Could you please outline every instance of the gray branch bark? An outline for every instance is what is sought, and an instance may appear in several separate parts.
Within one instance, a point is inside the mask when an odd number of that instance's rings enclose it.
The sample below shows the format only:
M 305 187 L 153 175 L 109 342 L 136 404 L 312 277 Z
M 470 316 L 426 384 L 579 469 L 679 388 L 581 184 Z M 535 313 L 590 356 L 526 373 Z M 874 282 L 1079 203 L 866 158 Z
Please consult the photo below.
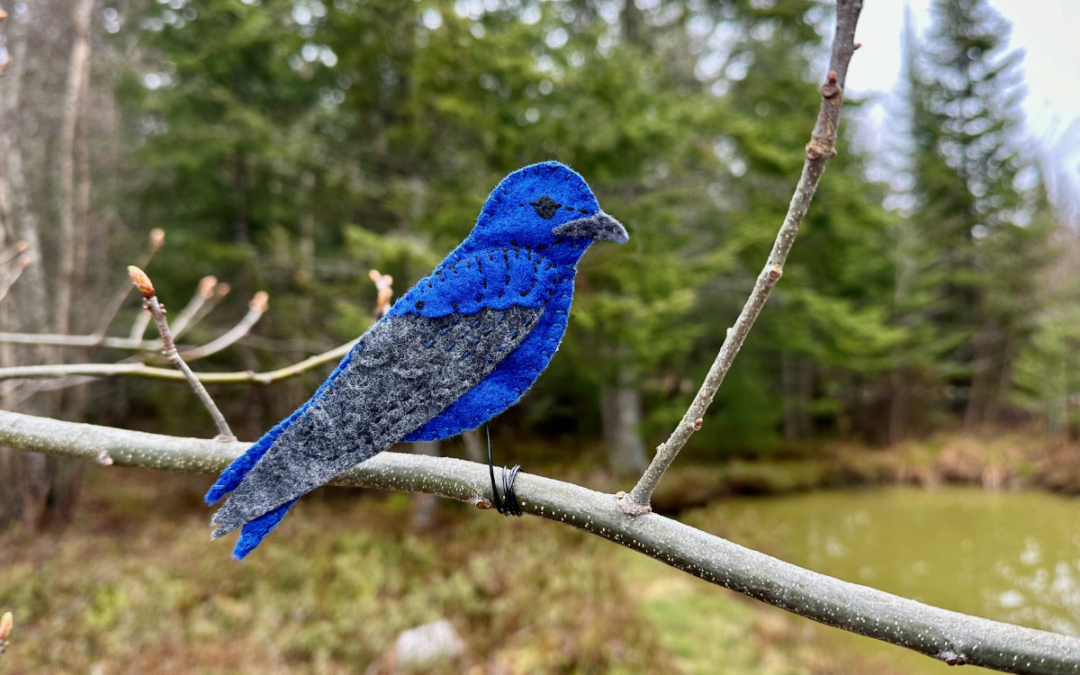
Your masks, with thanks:
M 621 510 L 614 496 L 567 483 L 521 472 L 515 485 L 524 512 L 570 525 L 642 553 L 705 580 L 816 621 L 911 649 L 950 664 L 976 665 L 1012 673 L 1040 675 L 1080 673 L 1080 639 L 964 615 L 809 571 L 653 513 L 632 518 Z M 248 447 L 247 443 L 181 438 L 62 421 L 0 411 L 0 443 L 47 454 L 90 459 L 100 463 L 193 473 L 217 473 Z M 384 452 L 337 477 L 334 484 L 431 494 L 490 508 L 488 474 L 484 465 L 450 458 Z

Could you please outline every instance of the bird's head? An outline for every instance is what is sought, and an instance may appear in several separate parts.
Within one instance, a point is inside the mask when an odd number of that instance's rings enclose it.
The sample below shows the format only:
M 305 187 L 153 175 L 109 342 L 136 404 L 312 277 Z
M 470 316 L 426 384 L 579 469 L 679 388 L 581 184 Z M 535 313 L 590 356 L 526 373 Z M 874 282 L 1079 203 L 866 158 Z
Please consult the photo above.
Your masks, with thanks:
M 580 175 L 561 163 L 550 161 L 525 167 L 507 176 L 490 195 L 468 241 L 472 249 L 506 247 L 519 245 L 543 251 L 547 257 L 575 262 L 592 242 L 602 239 L 623 243 L 629 238 L 623 225 L 601 210 L 593 193 Z

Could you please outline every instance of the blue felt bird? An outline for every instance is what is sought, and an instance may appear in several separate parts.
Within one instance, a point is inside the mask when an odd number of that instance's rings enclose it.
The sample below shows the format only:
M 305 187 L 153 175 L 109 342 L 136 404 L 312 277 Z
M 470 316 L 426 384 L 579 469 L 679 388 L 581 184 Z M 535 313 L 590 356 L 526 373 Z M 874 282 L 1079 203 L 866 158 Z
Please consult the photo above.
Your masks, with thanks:
M 441 440 L 478 427 L 516 402 L 546 368 L 565 332 L 573 295 L 577 263 L 592 242 L 601 238 L 622 243 L 629 239 L 623 225 L 602 211 L 583 178 L 564 164 L 547 162 L 522 168 L 504 179 L 489 196 L 470 235 L 428 276 L 402 296 L 385 316 L 367 331 L 310 400 L 268 432 L 225 470 L 205 498 L 209 505 L 232 493 L 213 518 L 213 539 L 243 527 L 233 556 L 241 560 L 269 534 L 299 497 L 331 480 L 334 476 L 402 441 Z

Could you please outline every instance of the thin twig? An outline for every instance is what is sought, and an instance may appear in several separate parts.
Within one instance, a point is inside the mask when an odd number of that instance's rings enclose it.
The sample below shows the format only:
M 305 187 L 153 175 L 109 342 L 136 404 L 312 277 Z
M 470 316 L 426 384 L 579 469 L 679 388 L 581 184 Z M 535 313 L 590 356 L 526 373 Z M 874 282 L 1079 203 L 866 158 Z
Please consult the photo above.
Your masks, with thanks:
M 966 664 L 1031 675 L 1054 675 L 1080 672 L 1080 639 L 952 612 L 803 569 L 656 514 L 630 518 L 619 508 L 613 496 L 564 482 L 519 472 L 515 487 L 523 512 L 580 528 L 705 580 L 816 621 L 907 648 L 953 665 Z M 192 473 L 218 473 L 250 445 L 174 437 L 75 423 L 0 411 L 0 444 L 46 454 L 76 457 L 119 465 Z M 440 495 L 490 509 L 487 466 L 457 459 L 385 452 L 336 477 L 334 484 Z
M 92 335 L 69 335 L 40 333 L 20 333 L 0 332 L 0 342 L 52 346 L 81 347 L 102 347 L 126 350 L 149 351 L 160 349 L 162 344 L 158 341 L 139 341 L 126 338 L 104 337 Z
M 193 389 L 212 417 L 219 431 L 219 440 L 236 440 L 222 414 L 205 388 L 181 357 L 174 343 L 163 308 L 156 297 L 155 291 L 149 277 L 137 267 L 129 266 L 129 273 L 133 282 L 144 297 L 144 306 L 152 315 L 160 333 L 165 357 L 184 374 Z
M 23 272 L 31 263 L 31 257 L 25 257 L 20 260 L 14 272 L 7 277 L 0 286 L 0 300 L 6 298 L 11 289 L 21 276 Z
M 189 361 L 207 357 L 232 345 L 246 335 L 268 309 L 268 294 L 264 291 L 258 291 L 249 304 L 249 310 L 241 320 L 231 329 L 214 340 L 204 345 L 183 351 L 184 358 Z
M 172 324 L 174 338 L 178 338 L 186 332 L 195 316 L 208 301 L 215 296 L 215 290 L 218 284 L 217 278 L 213 276 L 206 276 L 200 280 L 195 293 L 184 308 L 176 317 Z
M 231 291 L 228 283 L 218 283 L 216 277 L 208 276 L 201 280 L 193 298 L 179 315 L 174 325 L 174 339 L 178 339 L 203 319 Z M 133 324 L 128 338 L 133 341 L 141 341 L 150 320 L 150 315 L 146 313 L 140 313 Z
M 15 243 L 10 250 L 0 254 L 0 266 L 5 265 L 19 257 L 24 252 L 28 249 L 28 244 L 24 241 L 20 241 Z
M 145 312 L 141 312 L 136 316 L 129 333 L 129 340 L 134 343 L 135 342 L 141 343 L 146 330 L 150 322 L 150 314 Z
M 142 363 L 118 363 L 114 364 L 69 364 L 24 366 L 0 368 L 0 381 L 22 379 L 47 379 L 103 377 L 131 377 L 175 381 L 187 381 L 186 377 L 181 373 L 171 369 L 152 367 Z M 328 351 L 280 369 L 259 373 L 248 371 L 226 372 L 206 372 L 194 373 L 199 381 L 208 384 L 262 384 L 267 385 L 296 376 L 325 364 L 338 361 L 346 355 L 355 344 L 355 340 Z
M 5 612 L 1 618 L 0 616 L 0 654 L 1 656 L 8 646 L 8 639 L 13 626 L 13 616 L 11 612 Z
M 0 332 L 0 342 L 39 345 L 77 347 L 101 347 L 121 350 L 138 351 L 157 351 L 163 349 L 161 340 L 143 340 L 142 335 L 146 326 L 136 321 L 133 327 L 132 335 L 126 338 L 95 335 L 71 335 L 40 333 L 22 333 Z M 249 311 L 236 326 L 212 342 L 200 347 L 193 347 L 184 351 L 185 355 L 192 354 L 186 359 L 190 361 L 208 356 L 232 344 L 244 336 L 263 313 L 256 310 L 261 296 L 258 292 L 249 305 Z M 221 297 L 228 292 L 228 284 L 217 284 L 218 289 L 225 288 L 224 294 L 219 290 L 214 297 Z M 196 315 L 188 325 L 188 329 L 202 317 Z M 204 305 L 202 313 L 206 314 L 208 305 Z
M 391 306 L 391 301 L 393 294 L 393 277 L 390 275 L 384 275 L 374 268 L 369 271 L 369 277 L 375 285 L 377 290 L 377 297 L 374 312 L 374 316 L 376 320 L 382 319 L 388 312 Z
M 703 418 L 725 376 L 783 271 L 786 260 L 828 160 L 836 154 L 835 147 L 844 87 L 849 63 L 856 46 L 854 39 L 856 26 L 862 7 L 862 0 L 839 0 L 836 8 L 837 20 L 827 81 L 821 88 L 822 97 L 818 116 L 810 142 L 806 147 L 806 157 L 800 178 L 766 264 L 757 279 L 755 286 L 733 327 L 729 328 L 723 344 L 696 396 L 676 428 L 665 442 L 659 446 L 652 462 L 629 494 L 620 493 L 619 503 L 628 515 L 649 513 L 652 494 L 667 469 L 694 432 L 701 428 Z
M 217 306 L 231 291 L 231 286 L 227 283 L 222 282 L 217 284 L 214 296 L 207 301 L 195 314 L 185 328 L 185 333 L 189 332 L 195 326 L 208 316 Z
M 104 335 L 121 309 L 124 302 L 130 293 L 132 287 L 125 282 L 114 297 L 106 311 L 102 314 L 102 318 L 98 325 L 98 329 L 94 331 L 95 335 Z M 145 268 L 153 258 L 155 254 L 163 245 L 165 238 L 164 230 L 157 228 L 150 231 L 146 249 L 136 265 L 140 268 Z

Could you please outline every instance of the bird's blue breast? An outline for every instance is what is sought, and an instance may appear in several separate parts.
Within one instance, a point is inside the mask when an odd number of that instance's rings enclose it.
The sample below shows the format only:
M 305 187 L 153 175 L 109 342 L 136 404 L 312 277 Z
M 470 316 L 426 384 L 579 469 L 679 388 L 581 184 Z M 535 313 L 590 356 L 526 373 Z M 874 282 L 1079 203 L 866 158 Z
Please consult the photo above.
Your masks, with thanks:
M 510 247 L 458 257 L 452 256 L 429 277 L 421 281 L 395 304 L 387 318 L 391 320 L 398 314 L 418 314 L 434 317 L 456 312 L 466 316 L 487 307 L 504 308 L 514 305 L 539 308 L 544 311 L 527 338 L 490 375 L 433 419 L 407 436 L 404 441 L 436 440 L 451 437 L 479 426 L 517 402 L 545 369 L 559 346 L 565 332 L 573 295 L 575 270 L 574 265 L 554 265 L 539 253 L 523 247 Z

